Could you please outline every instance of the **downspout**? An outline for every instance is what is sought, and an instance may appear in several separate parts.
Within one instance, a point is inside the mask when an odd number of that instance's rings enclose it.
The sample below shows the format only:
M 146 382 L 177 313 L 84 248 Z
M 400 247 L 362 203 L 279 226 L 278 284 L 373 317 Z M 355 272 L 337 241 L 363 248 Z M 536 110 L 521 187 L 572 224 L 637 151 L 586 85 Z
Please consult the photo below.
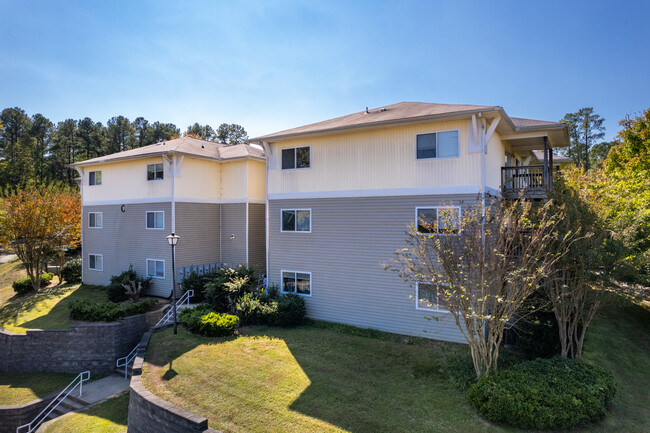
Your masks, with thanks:
M 270 281 L 269 276 L 269 248 L 270 240 L 269 233 L 269 186 L 268 182 L 269 176 L 269 166 L 271 162 L 270 160 L 271 158 L 270 145 L 266 142 L 262 142 L 265 153 L 265 173 L 266 177 L 265 182 L 265 253 L 266 269 L 267 281 Z
M 84 281 L 84 273 L 85 275 L 84 268 L 85 268 L 83 259 L 84 253 L 83 237 L 84 227 L 84 220 L 83 216 L 84 212 L 84 195 L 83 195 L 85 179 L 84 170 L 82 167 L 74 167 L 79 174 L 81 179 L 79 185 L 80 189 L 81 207 L 81 212 L 80 219 L 81 229 L 80 234 L 81 232 L 82 260 L 82 265 L 81 278 L 82 284 Z
M 175 158 L 173 155 L 171 158 L 166 154 L 162 154 L 164 161 L 168 164 L 169 168 L 169 173 L 168 173 L 171 178 L 171 232 L 176 234 L 175 225 Z M 173 283 L 173 277 L 171 290 L 172 295 L 175 290 Z M 171 272 L 174 272 L 173 268 Z M 172 260 L 174 259 L 172 256 Z
M 246 181 L 245 214 L 245 260 L 248 267 L 249 264 L 249 193 L 250 195 L 249 188 L 249 160 L 246 160 Z

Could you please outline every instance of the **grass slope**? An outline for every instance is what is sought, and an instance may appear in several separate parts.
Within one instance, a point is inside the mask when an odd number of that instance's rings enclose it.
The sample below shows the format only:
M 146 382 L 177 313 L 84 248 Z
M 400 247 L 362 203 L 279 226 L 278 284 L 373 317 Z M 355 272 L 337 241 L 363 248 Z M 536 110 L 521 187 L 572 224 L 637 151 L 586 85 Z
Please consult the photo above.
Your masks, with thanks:
M 0 307 L 9 299 L 15 295 L 15 293 L 12 287 L 13 282 L 27 276 L 27 274 L 22 263 L 17 258 L 7 263 L 0 264 Z
M 11 405 L 24 404 L 48 395 L 62 390 L 75 378 L 76 374 L 56 373 L 0 373 L 0 405 Z
M 93 301 L 108 301 L 106 291 L 92 286 L 81 286 L 77 284 L 63 284 L 65 285 L 42 289 L 38 292 L 19 296 L 15 295 L 0 308 L 0 327 L 16 333 L 23 333 L 28 329 L 60 329 L 69 327 L 70 323 L 68 304 L 75 299 L 87 299 Z
M 129 399 L 129 395 L 127 394 L 121 396 L 96 405 L 85 411 L 66 416 L 56 421 L 47 427 L 46 433 L 90 432 L 97 433 L 123 433 L 127 431 L 127 419 Z
M 306 326 L 294 329 L 261 328 L 248 335 L 230 339 L 209 339 L 193 335 L 181 329 L 176 337 L 168 330 L 153 336 L 148 352 L 144 375 L 145 386 L 159 396 L 179 406 L 209 418 L 211 427 L 225 432 L 260 431 L 376 432 L 380 431 L 403 432 L 468 432 L 509 431 L 483 422 L 466 402 L 465 396 L 450 383 L 444 370 L 446 355 L 467 349 L 463 346 L 430 341 L 419 341 L 413 344 L 343 334 L 327 329 Z

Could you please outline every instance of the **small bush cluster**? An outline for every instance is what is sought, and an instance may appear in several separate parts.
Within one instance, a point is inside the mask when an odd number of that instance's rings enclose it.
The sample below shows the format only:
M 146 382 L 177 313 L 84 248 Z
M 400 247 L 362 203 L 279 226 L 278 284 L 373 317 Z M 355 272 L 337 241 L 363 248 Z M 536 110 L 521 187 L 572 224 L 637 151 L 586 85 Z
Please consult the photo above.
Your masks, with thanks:
M 29 277 L 25 277 L 14 282 L 12 286 L 14 290 L 17 294 L 22 294 L 27 293 L 33 290 L 31 279 Z M 40 276 L 40 286 L 43 287 L 49 285 L 55 274 L 43 272 Z
M 116 276 L 112 276 L 110 279 L 110 283 L 107 287 L 107 294 L 110 301 L 118 303 L 128 299 L 124 285 L 130 286 L 132 282 L 136 285 L 141 284 L 142 286 L 142 291 L 145 292 L 149 287 L 151 281 L 151 277 L 145 278 L 138 277 L 131 264 L 129 269 Z
M 104 321 L 108 322 L 120 320 L 125 317 L 144 313 L 149 311 L 156 305 L 157 301 L 152 299 L 142 301 L 132 302 L 122 305 L 112 302 L 107 302 L 93 303 L 86 300 L 74 300 L 69 303 L 70 317 L 75 320 L 94 321 Z
M 81 282 L 82 266 L 82 259 L 78 258 L 76 259 L 72 259 L 66 262 L 61 269 L 61 276 L 64 281 L 68 283 L 74 283 Z
M 235 311 L 240 318 L 243 324 L 250 325 L 264 325 L 284 327 L 289 327 L 298 326 L 304 323 L 306 312 L 304 299 L 295 294 L 258 296 L 248 293 L 241 297 L 236 304 Z
M 239 324 L 239 317 L 228 314 L 220 314 L 210 310 L 209 306 L 204 305 L 191 309 L 184 309 L 179 315 L 179 321 L 186 326 L 190 332 L 210 337 L 220 337 L 233 335 Z
M 606 414 L 607 407 L 615 395 L 616 385 L 611 373 L 578 360 L 573 360 L 556 357 L 549 359 L 540 359 L 519 363 L 510 368 L 481 378 L 468 389 L 468 399 L 481 415 L 491 421 L 508 424 L 519 428 L 560 429 L 571 427 L 603 418 Z

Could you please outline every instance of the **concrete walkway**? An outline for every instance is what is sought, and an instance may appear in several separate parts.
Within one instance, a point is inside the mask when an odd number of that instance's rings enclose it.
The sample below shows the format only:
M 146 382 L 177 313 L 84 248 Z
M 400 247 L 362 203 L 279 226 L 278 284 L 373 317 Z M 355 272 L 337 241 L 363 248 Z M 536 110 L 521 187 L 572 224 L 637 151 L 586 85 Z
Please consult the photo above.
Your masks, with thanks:
M 17 257 L 15 254 L 7 254 L 5 255 L 0 255 L 0 264 L 3 264 L 12 260 Z

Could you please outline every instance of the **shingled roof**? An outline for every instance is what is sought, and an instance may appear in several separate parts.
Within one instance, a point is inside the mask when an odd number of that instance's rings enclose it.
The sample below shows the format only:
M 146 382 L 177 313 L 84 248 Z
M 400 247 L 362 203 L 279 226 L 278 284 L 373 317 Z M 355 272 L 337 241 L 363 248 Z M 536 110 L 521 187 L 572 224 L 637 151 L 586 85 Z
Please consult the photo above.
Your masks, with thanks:
M 448 117 L 468 115 L 481 112 L 497 111 L 507 120 L 513 130 L 520 131 L 542 128 L 548 129 L 565 128 L 565 124 L 530 119 L 510 118 L 501 106 L 467 105 L 430 103 L 414 102 L 401 102 L 395 104 L 360 112 L 270 134 L 251 139 L 250 142 L 259 142 L 310 134 L 324 133 L 350 129 L 377 126 L 385 124 L 397 123 Z
M 182 137 L 180 138 L 154 144 L 91 159 L 72 164 L 72 166 L 81 166 L 93 164 L 115 162 L 128 159 L 140 158 L 163 155 L 164 154 L 174 154 L 190 156 L 203 159 L 209 159 L 218 161 L 248 158 L 265 160 L 264 152 L 260 149 L 246 144 L 230 145 L 192 138 L 193 137 Z

